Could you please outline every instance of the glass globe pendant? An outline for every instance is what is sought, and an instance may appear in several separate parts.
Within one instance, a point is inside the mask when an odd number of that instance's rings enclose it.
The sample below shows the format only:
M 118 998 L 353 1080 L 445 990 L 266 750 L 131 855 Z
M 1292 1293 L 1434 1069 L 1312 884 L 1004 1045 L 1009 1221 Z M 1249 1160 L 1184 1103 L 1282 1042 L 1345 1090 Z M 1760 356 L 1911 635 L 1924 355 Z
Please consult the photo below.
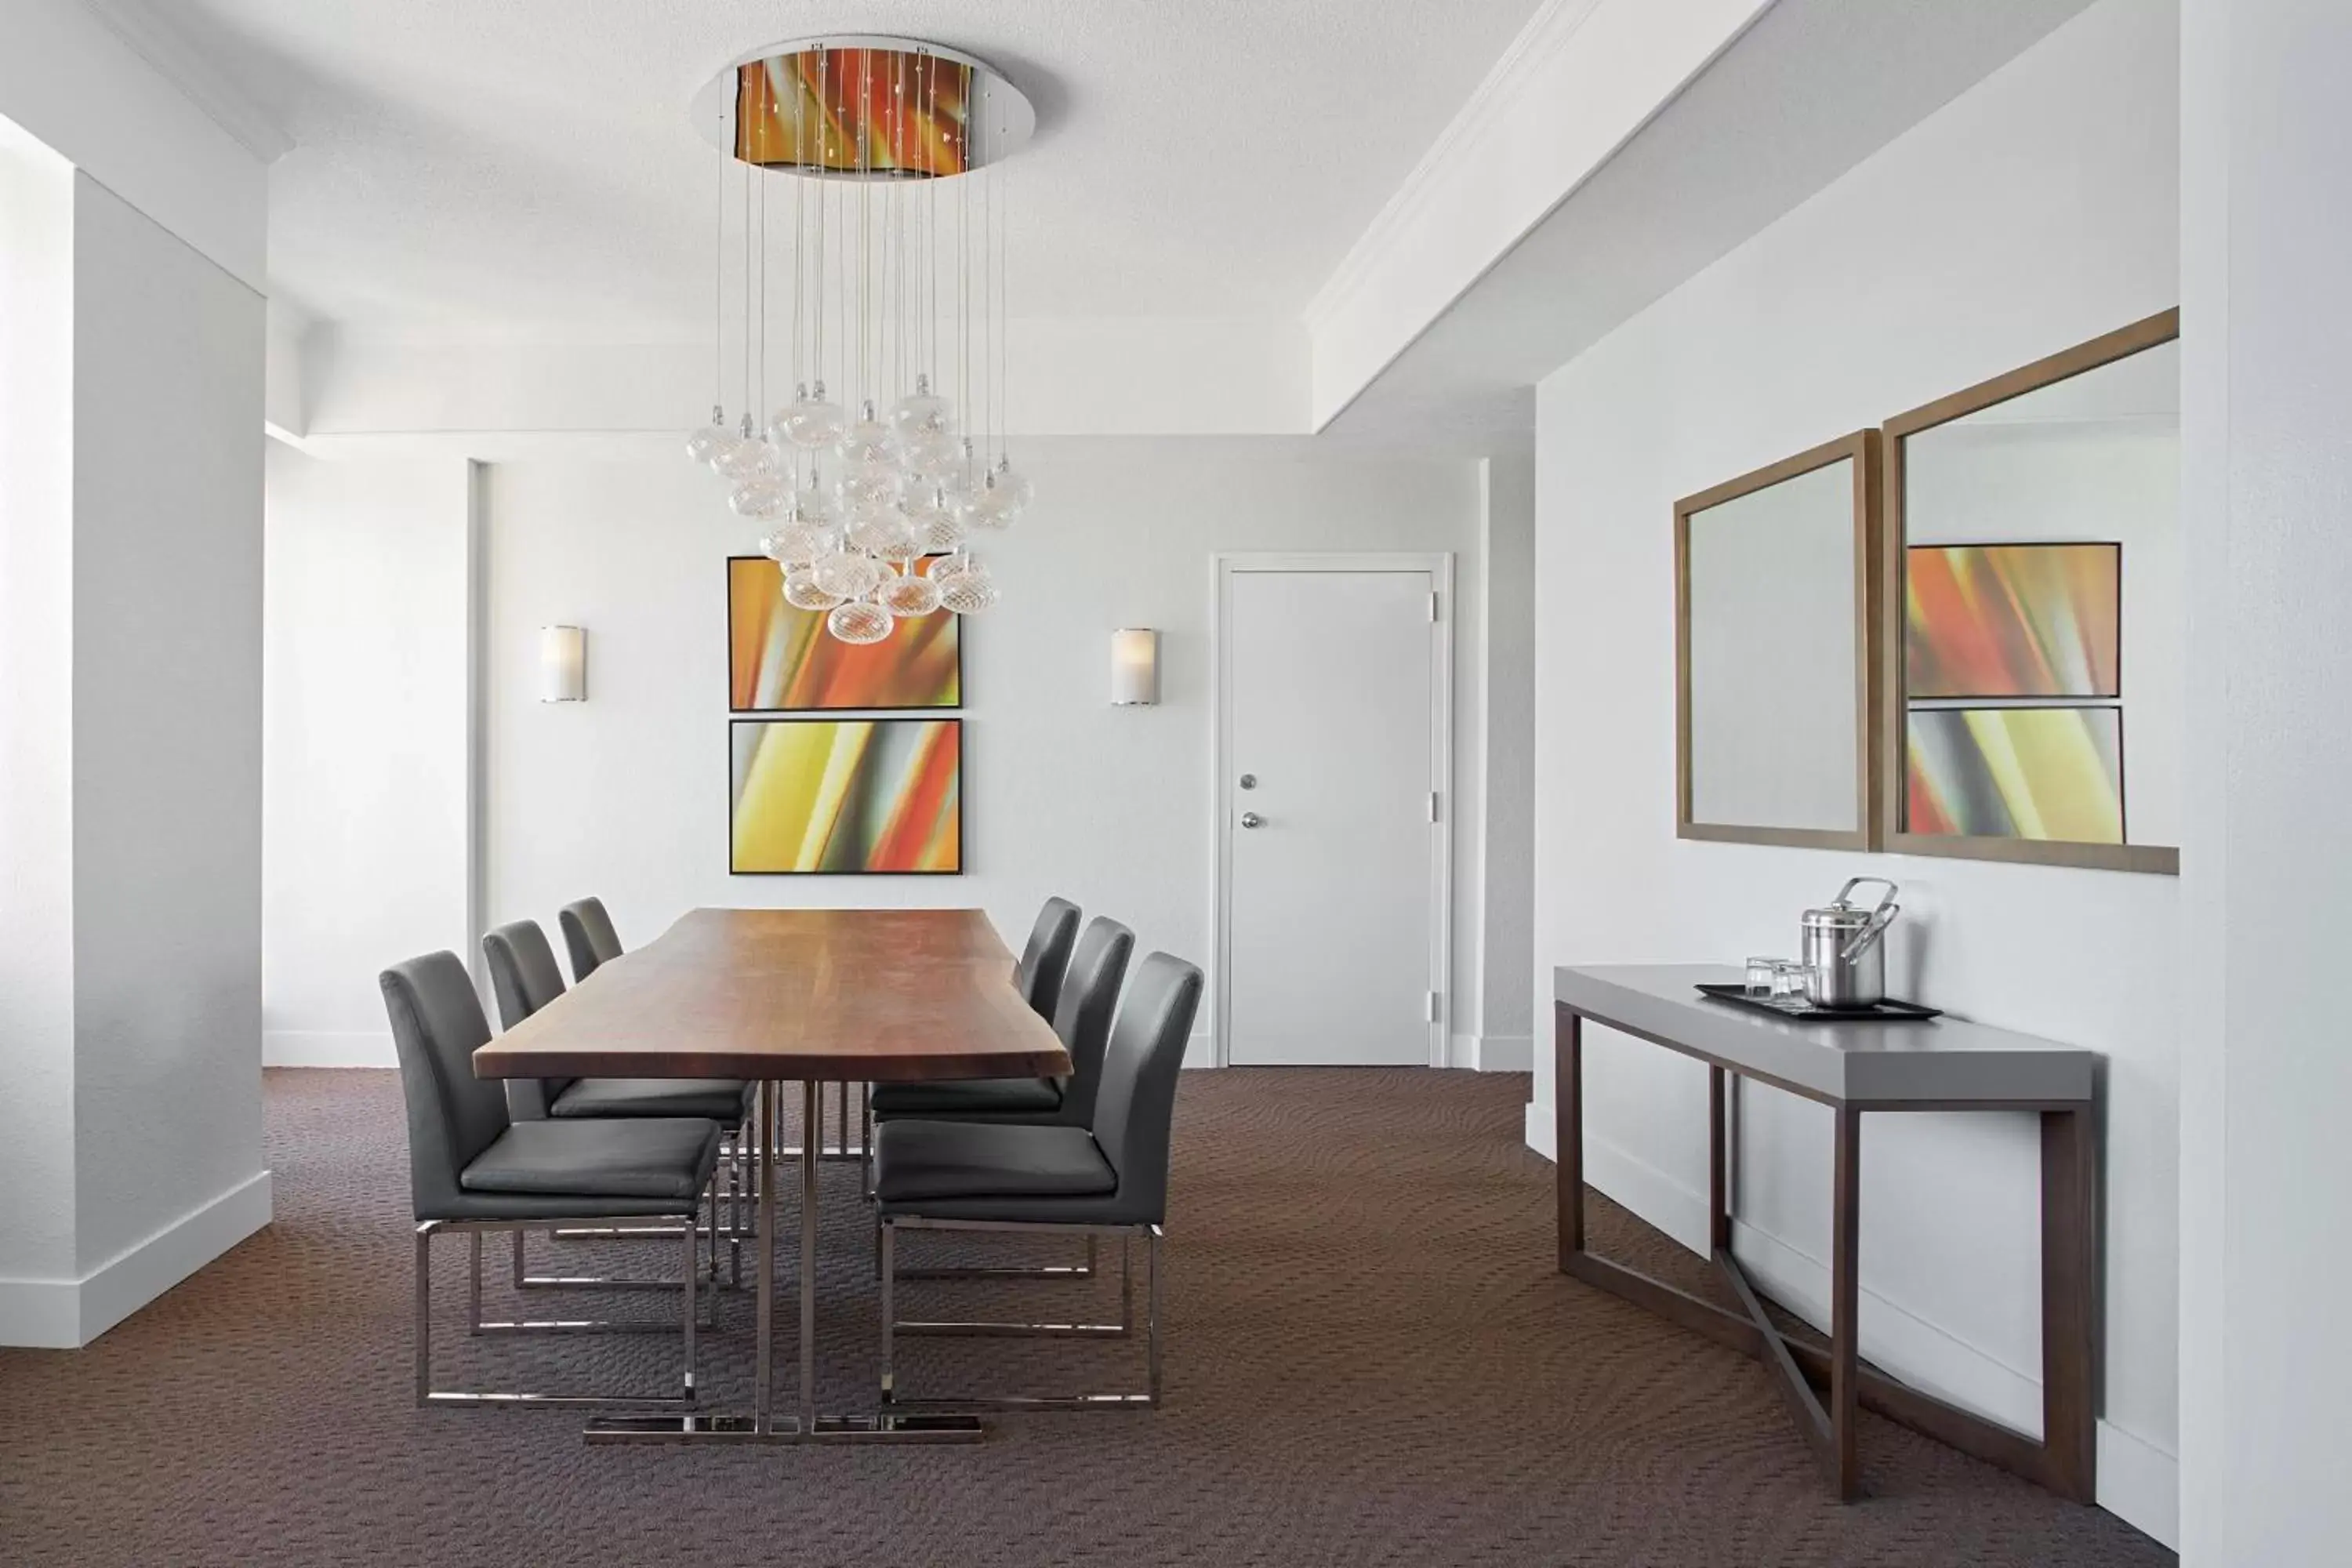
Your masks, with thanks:
M 958 615 L 980 614 L 998 603 L 1000 595 L 984 566 L 971 557 L 960 553 L 944 563 L 931 574 L 931 580 L 940 591 L 941 605 Z
M 888 423 L 890 445 L 901 466 L 911 474 L 931 473 L 950 468 L 962 454 L 962 444 L 954 427 L 949 399 L 931 393 L 928 375 L 918 374 L 916 392 L 899 399 L 892 407 Z
M 802 521 L 817 528 L 830 528 L 838 521 L 839 514 L 830 489 L 813 468 L 804 482 L 794 491 L 788 521 Z
M 948 508 L 943 489 L 927 481 L 911 494 L 903 510 L 909 524 L 921 540 L 926 553 L 944 553 L 955 550 L 965 539 L 965 529 Z
M 814 451 L 831 447 L 840 439 L 848 423 L 844 409 L 827 396 L 824 381 L 819 378 L 813 386 L 797 386 L 793 401 L 774 418 L 772 429 L 785 443 L 802 450 Z
M 891 509 L 862 514 L 854 520 L 846 531 L 847 543 L 854 549 L 886 562 L 899 563 L 921 556 L 924 543 L 903 512 Z
M 712 467 L 721 477 L 741 483 L 751 479 L 775 473 L 781 467 L 774 449 L 749 430 L 750 419 L 746 415 L 742 437 L 713 457 Z
M 805 567 L 795 567 L 786 570 L 782 593 L 784 600 L 795 608 L 814 612 L 829 611 L 844 602 L 841 596 L 828 593 L 816 585 L 812 570 Z
M 788 568 L 806 568 L 836 549 L 836 542 L 831 531 L 804 521 L 789 520 L 761 539 L 761 552 Z
M 879 605 L 860 599 L 844 603 L 833 609 L 828 616 L 827 626 L 832 635 L 843 642 L 859 645 L 880 642 L 888 637 L 895 624 L 892 615 Z
M 941 596 L 939 585 L 927 576 L 910 570 L 887 579 L 876 595 L 877 602 L 896 617 L 919 616 L 932 613 L 940 606 Z
M 891 469 L 896 466 L 891 447 L 889 428 L 876 417 L 874 406 L 870 400 L 863 405 L 859 418 L 843 433 L 835 446 L 845 473 Z
M 893 506 L 899 498 L 903 482 L 901 476 L 887 465 L 846 468 L 835 486 L 835 495 L 843 510 L 853 514 L 877 511 Z
M 879 586 L 887 570 L 881 563 L 862 553 L 846 551 L 837 551 L 819 558 L 811 568 L 815 586 L 841 600 L 863 599 Z
M 690 433 L 686 439 L 686 452 L 690 461 L 702 464 L 709 463 L 722 444 L 731 442 L 733 437 L 726 426 L 722 407 L 713 405 L 711 423 Z
M 999 527 L 1025 510 L 1034 498 L 1034 484 L 1025 473 L 1013 468 L 1008 457 L 1000 457 L 992 477 L 1003 521 Z
M 929 374 L 918 373 L 914 392 L 898 400 L 889 410 L 889 426 L 893 435 L 902 440 L 927 426 L 945 427 L 951 418 L 951 405 L 949 399 L 932 392 Z
M 763 473 L 742 481 L 730 495 L 729 505 L 737 515 L 755 519 L 772 518 L 784 510 L 792 496 L 791 488 L 783 479 L 772 473 Z
M 1012 521 L 1013 511 L 1008 493 L 999 486 L 997 472 L 991 470 L 982 475 L 978 483 L 959 491 L 954 500 L 955 516 L 968 528 L 994 530 L 1004 528 Z

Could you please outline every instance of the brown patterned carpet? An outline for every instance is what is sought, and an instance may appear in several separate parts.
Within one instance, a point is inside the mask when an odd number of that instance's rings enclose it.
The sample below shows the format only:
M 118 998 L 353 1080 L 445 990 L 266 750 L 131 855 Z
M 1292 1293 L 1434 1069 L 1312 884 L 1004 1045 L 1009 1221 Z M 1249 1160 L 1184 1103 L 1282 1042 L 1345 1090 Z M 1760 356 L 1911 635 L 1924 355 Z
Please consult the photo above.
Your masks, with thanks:
M 270 1228 L 81 1352 L 0 1352 L 0 1563 L 14 1564 L 647 1563 L 1123 1564 L 2167 1564 L 2172 1555 L 2104 1511 L 2073 1506 L 1881 1420 L 1864 1426 L 1870 1500 L 1847 1508 L 1829 1501 L 1761 1368 L 1554 1272 L 1549 1167 L 1519 1147 L 1526 1079 L 1419 1072 L 1239 1070 L 1186 1075 L 1180 1099 L 1164 1410 L 1006 1417 L 989 1444 L 971 1448 L 586 1448 L 579 1412 L 417 1410 L 410 1404 L 405 1159 L 396 1082 L 389 1073 L 271 1071 L 266 1091 L 278 1218 Z M 875 1297 L 852 1166 L 826 1174 L 821 1384 L 835 1409 L 871 1397 Z M 475 1372 L 567 1380 L 668 1369 L 673 1338 L 464 1342 L 461 1240 L 436 1254 L 444 1382 Z M 928 1341 L 910 1347 L 909 1387 L 971 1386 L 1011 1373 L 1127 1387 L 1141 1375 L 1126 1346 Z M 917 1285 L 908 1310 L 1068 1306 L 1085 1286 Z M 739 1405 L 748 1383 L 748 1299 L 733 1296 L 703 1363 L 712 1405 Z M 1609 1205 L 1597 1206 L 1595 1246 L 1695 1281 L 1697 1265 Z M 623 1267 L 667 1267 L 669 1251 L 567 1247 L 567 1262 L 618 1250 Z M 788 1400 L 794 1352 L 786 1318 L 779 1391 Z

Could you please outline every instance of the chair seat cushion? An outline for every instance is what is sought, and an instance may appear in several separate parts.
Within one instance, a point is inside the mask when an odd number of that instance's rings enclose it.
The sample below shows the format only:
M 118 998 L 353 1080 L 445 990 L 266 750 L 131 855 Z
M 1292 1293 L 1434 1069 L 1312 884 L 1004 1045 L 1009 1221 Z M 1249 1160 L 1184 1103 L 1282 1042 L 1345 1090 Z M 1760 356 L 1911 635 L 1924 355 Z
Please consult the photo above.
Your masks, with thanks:
M 748 1113 L 751 1086 L 735 1079 L 583 1079 L 575 1081 L 558 1095 L 548 1112 L 552 1119 L 701 1118 L 732 1123 Z
M 876 1085 L 870 1101 L 877 1117 L 950 1118 L 1001 1116 L 1034 1116 L 1054 1113 L 1062 1107 L 1061 1085 L 1050 1079 L 1013 1079 L 921 1082 L 902 1082 Z
M 635 1118 L 599 1121 L 514 1122 L 460 1173 L 460 1186 L 467 1191 L 484 1194 L 694 1200 L 706 1185 L 717 1157 L 719 1129 L 709 1120 Z
M 905 1204 L 920 1200 L 1003 1197 L 1086 1197 L 1113 1193 L 1118 1177 L 1089 1132 L 1083 1128 L 902 1120 L 884 1122 L 877 1130 L 874 1166 L 877 1196 L 886 1204 Z

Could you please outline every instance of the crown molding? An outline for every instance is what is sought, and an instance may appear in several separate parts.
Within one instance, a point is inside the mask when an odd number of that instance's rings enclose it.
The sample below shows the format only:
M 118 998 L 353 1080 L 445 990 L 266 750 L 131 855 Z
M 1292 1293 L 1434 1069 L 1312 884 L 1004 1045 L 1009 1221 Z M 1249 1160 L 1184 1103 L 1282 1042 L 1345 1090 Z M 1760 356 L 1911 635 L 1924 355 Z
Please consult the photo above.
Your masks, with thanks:
M 155 69 L 236 142 L 267 165 L 290 152 L 298 143 L 203 51 L 177 21 L 169 20 L 146 0 L 80 0 L 92 16 Z
M 1457 162 L 1478 155 L 1495 125 L 1523 95 L 1547 78 L 1553 61 L 1571 47 L 1576 35 L 1603 0 L 1546 0 L 1529 19 L 1304 309 L 1300 319 L 1310 333 L 1318 331 L 1363 286 Z

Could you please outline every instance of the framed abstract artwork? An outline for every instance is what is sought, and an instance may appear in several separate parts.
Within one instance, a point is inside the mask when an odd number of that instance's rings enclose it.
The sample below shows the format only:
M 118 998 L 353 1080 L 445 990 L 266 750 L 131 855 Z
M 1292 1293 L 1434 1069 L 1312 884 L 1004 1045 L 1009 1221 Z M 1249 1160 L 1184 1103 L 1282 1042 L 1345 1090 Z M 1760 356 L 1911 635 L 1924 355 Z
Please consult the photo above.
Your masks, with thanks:
M 1909 699 L 2116 698 L 2120 696 L 2121 545 L 2113 542 L 1910 545 L 1906 577 L 1906 667 Z
M 2179 520 L 2179 314 L 2168 310 L 1982 382 L 1885 421 L 1879 706 L 1880 846 L 1891 852 L 2177 875 L 2183 805 L 2185 559 Z
M 2121 710 L 2111 706 L 1984 707 L 1916 708 L 1909 713 L 1905 784 L 1906 831 L 1918 836 L 1950 836 L 2084 844 L 2126 844 Z
M 961 707 L 962 701 L 961 618 L 946 609 L 898 621 L 888 637 L 877 643 L 853 646 L 827 634 L 824 612 L 801 610 L 783 601 L 781 566 L 765 556 L 729 557 L 728 622 L 730 712 L 894 710 Z
M 730 721 L 730 872 L 734 874 L 961 874 L 962 866 L 961 722 L 953 719 L 776 719 Z

